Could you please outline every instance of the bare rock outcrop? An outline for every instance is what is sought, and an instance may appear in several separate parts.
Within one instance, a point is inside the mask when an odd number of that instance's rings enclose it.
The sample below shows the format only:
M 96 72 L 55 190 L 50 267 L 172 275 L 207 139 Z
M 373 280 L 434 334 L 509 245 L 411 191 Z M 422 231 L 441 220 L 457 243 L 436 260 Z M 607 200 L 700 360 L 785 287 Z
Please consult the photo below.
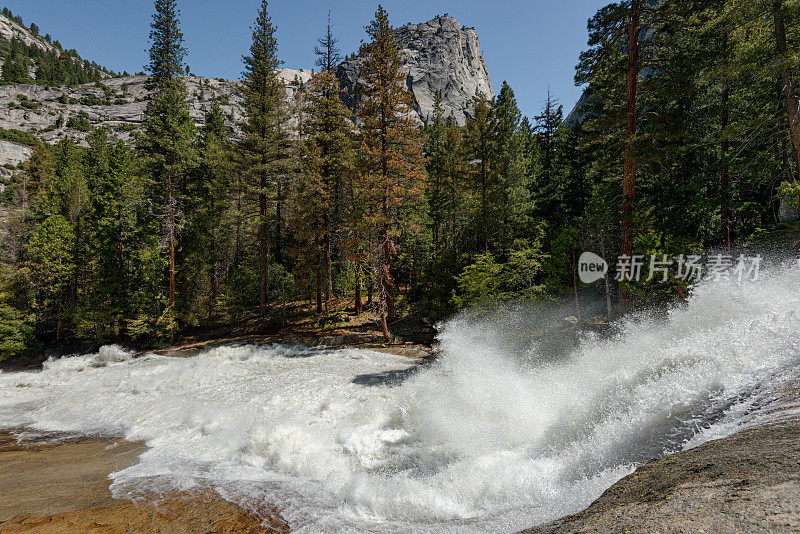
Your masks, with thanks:
M 433 114 L 436 93 L 440 93 L 445 116 L 453 116 L 458 123 L 463 125 L 473 106 L 473 97 L 479 92 L 490 98 L 495 97 L 486 63 L 481 50 L 477 33 L 474 28 L 464 27 L 454 18 L 447 16 L 440 16 L 424 23 L 407 25 L 396 29 L 397 38 L 401 48 L 401 56 L 407 75 L 407 84 L 416 101 L 416 112 L 421 120 L 428 120 Z M 337 70 L 337 75 L 349 96 L 348 104 L 354 106 L 358 87 L 363 81 L 360 75 L 361 59 L 357 56 L 343 62 Z
M 134 132 L 141 127 L 148 97 L 147 76 L 108 77 L 98 82 L 75 86 L 52 87 L 28 84 L 0 86 L 0 127 L 29 133 L 48 143 L 54 144 L 63 139 L 70 139 L 84 145 L 92 127 L 105 126 L 117 137 L 128 143 L 132 143 Z M 494 93 L 475 29 L 464 27 L 453 17 L 441 16 L 421 24 L 410 24 L 396 29 L 409 89 L 413 92 L 418 117 L 423 121 L 432 117 L 436 93 L 440 93 L 445 116 L 453 116 L 459 124 L 464 124 L 472 108 L 474 97 L 478 92 L 493 98 Z M 228 123 L 235 127 L 243 118 L 238 82 L 219 79 L 185 76 L 191 114 L 197 125 L 202 127 L 206 112 L 215 101 L 219 105 Z M 285 83 L 288 103 L 293 107 L 297 107 L 301 95 L 314 74 L 313 69 L 278 69 L 278 75 Z M 360 81 L 360 60 L 356 57 L 341 63 L 337 73 L 347 96 L 345 102 L 353 108 L 355 104 L 356 89 Z M 10 19 L 0 16 L 0 39 L 18 38 L 49 51 L 53 46 Z M 18 148 L 0 146 L 0 164 L 16 165 L 25 154 Z
M 147 76 L 109 78 L 101 82 L 70 87 L 48 87 L 40 85 L 10 85 L 0 86 L 0 127 L 31 133 L 48 143 L 55 143 L 66 138 L 83 143 L 93 126 L 105 126 L 123 141 L 131 141 L 132 133 L 139 128 L 143 120 L 148 92 L 146 88 Z M 206 110 L 216 101 L 231 124 L 242 119 L 236 82 L 200 77 L 186 77 L 185 81 L 189 98 L 190 112 L 197 125 L 203 125 Z

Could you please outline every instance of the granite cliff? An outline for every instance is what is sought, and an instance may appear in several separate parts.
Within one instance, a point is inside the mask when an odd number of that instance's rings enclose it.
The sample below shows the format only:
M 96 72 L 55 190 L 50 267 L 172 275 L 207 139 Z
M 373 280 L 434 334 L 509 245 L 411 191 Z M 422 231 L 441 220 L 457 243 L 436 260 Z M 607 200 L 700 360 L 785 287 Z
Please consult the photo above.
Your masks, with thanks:
M 0 128 L 27 133 L 50 144 L 66 138 L 83 143 L 92 127 L 103 126 L 128 143 L 142 122 L 147 99 L 146 76 L 105 76 L 90 84 L 51 86 L 40 84 L 0 85 Z M 411 24 L 396 29 L 409 87 L 413 92 L 418 116 L 424 121 L 433 115 L 435 93 L 440 92 L 446 116 L 453 116 L 460 124 L 464 123 L 471 109 L 473 96 L 478 92 L 493 98 L 494 93 L 475 29 L 462 27 L 456 18 L 441 16 L 421 24 Z M 186 80 L 191 114 L 199 126 L 203 123 L 205 111 L 213 101 L 218 103 L 229 122 L 235 125 L 242 117 L 236 81 L 188 76 Z M 52 51 L 55 46 L 12 19 L 0 14 L 0 41 L 20 40 L 28 45 Z M 353 107 L 356 103 L 355 96 L 360 77 L 359 59 L 355 57 L 342 62 L 337 73 L 345 90 L 347 103 Z M 290 105 L 294 105 L 314 72 L 308 69 L 280 69 L 278 74 L 285 81 Z M 0 143 L 0 165 L 15 165 L 27 158 L 30 152 L 19 140 L 6 137 Z
M 463 125 L 472 108 L 472 100 L 476 93 L 481 93 L 490 98 L 495 96 L 487 66 L 480 47 L 477 33 L 474 28 L 464 27 L 454 18 L 444 15 L 420 24 L 410 24 L 396 29 L 402 59 L 407 75 L 407 84 L 414 95 L 417 115 L 423 120 L 428 120 L 433 114 L 435 96 L 438 91 L 441 96 L 445 116 L 453 116 L 458 123 Z M 348 95 L 348 105 L 356 104 L 357 86 L 362 82 L 360 75 L 361 59 L 357 56 L 344 61 L 338 69 L 337 74 Z

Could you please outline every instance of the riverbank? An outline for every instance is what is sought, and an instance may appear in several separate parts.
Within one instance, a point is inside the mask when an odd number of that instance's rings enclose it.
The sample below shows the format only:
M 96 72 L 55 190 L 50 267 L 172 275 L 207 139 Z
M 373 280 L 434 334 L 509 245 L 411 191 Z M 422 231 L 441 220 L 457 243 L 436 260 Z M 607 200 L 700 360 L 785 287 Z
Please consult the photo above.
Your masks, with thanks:
M 297 303 L 287 307 L 286 324 L 282 327 L 265 325 L 258 317 L 233 324 L 208 325 L 201 328 L 187 328 L 171 342 L 156 340 L 133 342 L 108 340 L 104 343 L 69 340 L 48 344 L 36 353 L 20 359 L 0 361 L 0 371 L 13 372 L 40 369 L 46 360 L 70 355 L 96 353 L 102 345 L 118 344 L 140 355 L 151 353 L 179 357 L 191 357 L 213 348 L 233 344 L 266 345 L 275 344 L 318 348 L 363 348 L 416 358 L 430 357 L 434 352 L 432 348 L 435 341 L 436 329 L 429 320 L 411 315 L 399 318 L 390 325 L 396 338 L 393 343 L 387 342 L 373 313 L 369 311 L 357 314 L 346 307 L 349 301 L 339 299 L 331 303 L 331 313 L 322 318 L 317 317 L 309 304 Z
M 777 407 L 766 411 L 773 418 L 724 438 L 708 442 L 698 447 L 651 461 L 615 484 L 584 511 L 525 531 L 519 534 L 558 534 L 595 532 L 612 533 L 683 533 L 796 532 L 800 530 L 800 419 L 795 412 L 800 405 L 800 392 L 795 387 Z
M 686 532 L 796 532 L 800 526 L 800 418 L 788 417 L 772 423 L 760 425 L 690 450 L 652 461 L 613 485 L 585 511 L 526 531 L 522 534 L 544 534 L 585 532 L 632 532 L 663 533 Z M 109 490 L 108 474 L 134 464 L 145 449 L 144 443 L 131 443 L 118 439 L 75 439 L 60 443 L 35 442 L 19 445 L 10 434 L 0 434 L 0 531 L 4 534 L 82 532 L 107 533 L 136 532 L 185 533 L 206 532 L 243 534 L 291 532 L 277 510 L 245 510 L 211 492 L 179 493 L 154 496 L 146 502 L 136 503 L 114 499 Z
M 177 534 L 201 532 L 240 534 L 271 533 L 287 533 L 290 529 L 276 510 L 246 510 L 223 499 L 213 491 L 177 492 L 166 495 L 152 495 L 138 502 L 114 499 L 109 488 L 109 474 L 136 464 L 140 454 L 147 449 L 142 442 L 133 443 L 113 438 L 79 438 L 56 442 L 44 440 L 18 443 L 16 435 L 0 434 L 0 531 L 4 534 L 20 533 L 55 534 L 66 532 L 89 532 L 101 534 L 114 534 L 128 532 Z

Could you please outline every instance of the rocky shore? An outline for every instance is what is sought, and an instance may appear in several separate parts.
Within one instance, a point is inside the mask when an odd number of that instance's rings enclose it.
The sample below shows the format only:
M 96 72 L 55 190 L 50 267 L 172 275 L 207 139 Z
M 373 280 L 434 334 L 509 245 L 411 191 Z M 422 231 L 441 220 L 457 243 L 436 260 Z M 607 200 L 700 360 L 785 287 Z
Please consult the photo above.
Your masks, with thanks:
M 166 534 L 211 533 L 249 534 L 260 533 L 287 533 L 290 529 L 276 510 L 246 510 L 210 491 L 184 492 L 149 496 L 140 502 L 114 499 L 109 488 L 109 474 L 135 464 L 146 445 L 112 438 L 101 439 L 93 438 L 69 439 L 63 441 L 41 440 L 19 443 L 16 435 L 0 433 L 0 531 L 4 534 L 20 533 L 59 534 L 66 532 L 106 534 L 131 533 L 162 533 Z
M 651 461 L 615 484 L 583 512 L 524 531 L 519 534 L 612 533 L 689 533 L 800 532 L 800 419 L 795 415 L 786 415 L 743 430 L 728 437 L 706 443 L 696 448 Z M 781 407 L 780 411 L 795 410 L 796 404 L 792 403 Z

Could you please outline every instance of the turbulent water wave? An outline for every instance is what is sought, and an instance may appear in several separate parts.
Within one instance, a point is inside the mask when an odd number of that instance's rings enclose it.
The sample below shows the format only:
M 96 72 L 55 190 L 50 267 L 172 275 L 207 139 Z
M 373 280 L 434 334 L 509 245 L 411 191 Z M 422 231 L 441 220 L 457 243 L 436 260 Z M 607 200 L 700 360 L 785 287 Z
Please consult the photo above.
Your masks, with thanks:
M 751 418 L 757 402 L 766 403 L 797 377 L 800 358 L 800 269 L 789 268 L 768 273 L 757 283 L 707 283 L 696 288 L 690 302 L 660 317 L 624 322 L 612 336 L 586 336 L 552 349 L 522 317 L 537 310 L 459 317 L 443 326 L 439 339 L 441 356 L 435 364 L 419 368 L 406 359 L 366 350 L 314 350 L 280 346 L 226 346 L 186 359 L 149 355 L 138 359 L 118 347 L 105 347 L 97 354 L 49 361 L 39 373 L 0 373 L 0 427 L 25 427 L 41 431 L 121 434 L 130 439 L 145 439 L 150 447 L 138 465 L 113 475 L 113 489 L 119 497 L 154 490 L 210 485 L 232 501 L 277 505 L 294 529 L 302 532 L 513 531 L 580 510 L 642 461 L 731 433 Z

